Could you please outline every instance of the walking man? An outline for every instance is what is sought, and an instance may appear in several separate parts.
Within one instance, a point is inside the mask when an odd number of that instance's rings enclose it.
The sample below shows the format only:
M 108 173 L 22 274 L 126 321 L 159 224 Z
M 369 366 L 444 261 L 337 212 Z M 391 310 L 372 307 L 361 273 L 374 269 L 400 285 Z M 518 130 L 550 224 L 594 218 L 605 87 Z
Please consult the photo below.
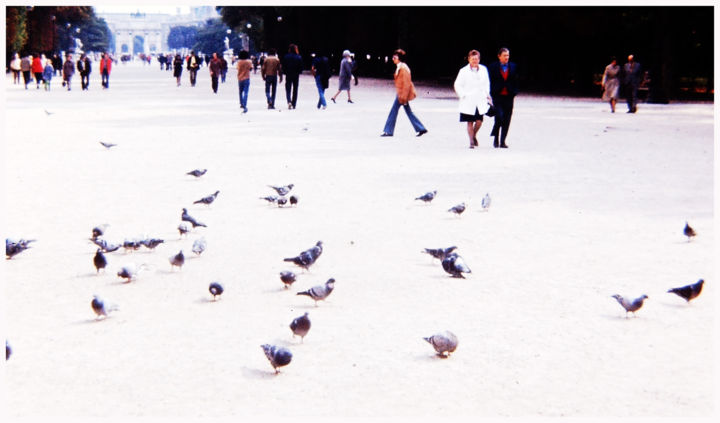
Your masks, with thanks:
M 239 53 L 239 59 L 236 65 L 239 90 L 240 105 L 243 110 L 243 113 L 247 113 L 247 103 L 250 81 L 250 72 L 253 66 L 247 51 L 241 50 Z
M 208 66 L 211 78 L 211 82 L 212 88 L 214 93 L 217 93 L 218 85 L 218 81 L 220 76 L 222 64 L 221 60 L 218 57 L 216 52 L 214 52 L 211 60 Z
M 194 51 L 191 51 L 189 56 L 187 60 L 187 68 L 189 72 L 189 75 L 191 86 L 194 87 L 196 83 L 196 78 L 199 67 L 199 61 L 197 56 Z
M 285 86 L 288 105 L 288 109 L 295 109 L 297 101 L 298 91 L 299 76 L 302 72 L 302 58 L 299 54 L 299 50 L 296 44 L 289 44 L 288 53 L 283 57 L 282 70 L 286 78 Z
M 102 58 L 100 62 L 100 68 L 102 79 L 102 84 L 104 89 L 109 89 L 109 77 L 111 70 L 112 64 L 112 60 L 110 57 L 109 53 L 104 53 Z
M 634 55 L 630 54 L 628 57 L 628 61 L 623 68 L 623 77 L 625 88 L 625 92 L 628 108 L 627 113 L 636 113 L 637 109 L 637 94 L 639 86 L 643 80 L 641 67 L 639 63 L 634 61 Z
M 490 91 L 493 103 L 496 110 L 495 122 L 490 135 L 494 137 L 493 146 L 496 148 L 507 148 L 506 139 L 512 117 L 514 98 L 518 92 L 517 82 L 518 78 L 517 73 L 516 64 L 509 61 L 510 55 L 509 49 L 502 47 L 498 53 L 498 61 L 489 65 L 488 70 L 490 81 Z
M 63 79 L 67 86 L 67 90 L 70 91 L 71 89 L 71 79 L 75 71 L 75 65 L 72 60 L 72 55 L 68 53 L 66 56 L 66 60 L 63 66 Z
M 278 58 L 275 47 L 268 50 L 268 55 L 262 63 L 261 72 L 262 79 L 265 81 L 265 91 L 268 105 L 268 109 L 274 109 L 277 83 L 282 81 L 282 67 Z

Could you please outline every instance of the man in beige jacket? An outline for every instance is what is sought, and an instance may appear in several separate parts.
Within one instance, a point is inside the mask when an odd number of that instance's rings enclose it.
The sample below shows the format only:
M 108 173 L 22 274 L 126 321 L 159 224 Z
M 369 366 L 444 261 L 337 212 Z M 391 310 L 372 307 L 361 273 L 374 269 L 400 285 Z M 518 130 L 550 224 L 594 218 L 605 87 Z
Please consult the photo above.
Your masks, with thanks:
M 409 105 L 409 101 L 413 100 L 416 96 L 416 92 L 411 79 L 411 73 L 409 68 L 405 62 L 405 50 L 399 49 L 393 53 L 392 60 L 396 65 L 396 69 L 394 77 L 397 95 L 386 122 L 384 130 L 381 136 L 386 137 L 393 136 L 394 128 L 396 123 L 399 107 L 402 105 L 418 137 L 428 132 L 412 111 Z
M 261 73 L 262 78 L 265 82 L 265 91 L 268 105 L 268 109 L 274 109 L 277 83 L 282 81 L 281 65 L 274 48 L 271 48 L 268 53 L 267 57 L 262 64 Z

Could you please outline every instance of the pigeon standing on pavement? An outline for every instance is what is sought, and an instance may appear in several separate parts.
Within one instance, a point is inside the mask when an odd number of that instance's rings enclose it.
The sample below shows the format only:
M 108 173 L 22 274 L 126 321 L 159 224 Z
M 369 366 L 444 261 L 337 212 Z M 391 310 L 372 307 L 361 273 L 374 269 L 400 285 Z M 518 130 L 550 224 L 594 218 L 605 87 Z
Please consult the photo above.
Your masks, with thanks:
M 649 297 L 646 295 L 642 295 L 634 300 L 630 301 L 618 294 L 616 294 L 611 297 L 615 298 L 620 305 L 626 310 L 626 319 L 627 317 L 627 313 L 632 312 L 634 316 L 636 311 L 640 309 L 643 306 L 644 300 Z
M 287 365 L 291 362 L 292 357 L 292 353 L 286 348 L 268 344 L 262 344 L 261 347 L 270 363 L 274 369 L 276 374 L 279 373 L 278 368 Z
M 119 244 L 113 244 L 109 243 L 105 240 L 99 237 L 95 239 L 91 239 L 92 242 L 96 245 L 101 248 L 101 249 L 104 253 L 108 253 L 113 252 L 119 249 L 122 246 Z
M 442 264 L 443 269 L 453 277 L 458 278 L 464 278 L 463 273 L 472 273 L 468 266 L 464 262 L 463 258 L 454 252 L 449 254 L 443 259 Z
M 205 204 L 209 206 L 217 197 L 219 193 L 219 190 L 214 193 L 208 196 L 204 197 L 199 200 L 193 202 L 193 204 L 201 204 L 199 203 Z
M 189 231 L 187 225 L 186 225 L 182 223 L 180 224 L 179 224 L 177 228 L 181 238 L 182 238 L 183 235 L 186 235 Z
M 278 197 L 273 195 L 269 196 L 263 197 L 260 197 L 260 199 L 266 200 L 269 204 L 276 203 L 278 199 Z
M 198 221 L 187 213 L 187 209 L 183 208 L 182 210 L 181 219 L 183 221 L 189 222 L 192 226 L 194 228 L 198 226 L 204 227 L 208 227 L 205 224 Z
M 117 144 L 111 143 L 107 143 L 102 141 L 98 142 L 104 147 L 107 149 L 109 149 L 115 146 L 117 146 Z
M 296 335 L 301 337 L 301 343 L 304 342 L 304 336 L 306 336 L 309 331 L 311 326 L 311 322 L 308 316 L 307 311 L 304 315 L 296 318 L 291 322 L 290 327 L 293 333 L 293 337 L 297 336 Z
M 201 169 L 203 170 L 197 169 L 191 171 L 186 173 L 188 175 L 194 176 L 194 177 L 198 178 L 204 175 L 207 171 L 207 169 Z
M 276 202 L 278 206 L 278 207 L 282 207 L 286 205 L 288 200 L 287 199 L 286 197 L 282 196 L 281 196 L 277 198 Z
M 313 287 L 306 291 L 299 292 L 295 295 L 302 295 L 311 297 L 315 301 L 315 305 L 317 308 L 317 301 L 324 300 L 330 295 L 334 288 L 335 279 L 331 278 L 323 285 L 318 285 Z
M 444 331 L 431 336 L 422 338 L 432 345 L 435 350 L 440 357 L 445 358 L 449 357 L 451 353 L 455 351 L 458 345 L 458 340 L 456 335 L 449 331 Z
M 489 193 L 486 193 L 482 200 L 481 204 L 483 211 L 488 211 L 491 204 L 491 198 L 489 195 Z
M 185 262 L 185 258 L 183 253 L 181 249 L 178 254 L 171 256 L 169 259 L 171 266 L 171 270 L 172 268 L 173 270 L 176 265 L 180 270 Z
M 92 239 L 94 240 L 102 236 L 109 225 L 107 224 L 103 224 L 97 226 L 92 229 Z
M 93 258 L 93 263 L 96 268 L 96 272 L 99 273 L 99 270 L 105 268 L 107 264 L 107 260 L 105 256 L 103 255 L 102 250 L 98 248 L 94 257 Z
M 97 315 L 96 320 L 101 317 L 107 317 L 110 312 L 118 309 L 117 305 L 108 305 L 106 306 L 104 302 L 101 298 L 94 294 L 91 306 L 96 315 Z
M 12 353 L 12 350 L 7 340 L 6 341 L 6 362 L 9 359 Z
M 673 288 L 667 291 L 669 293 L 673 293 L 683 298 L 688 302 L 693 299 L 700 295 L 704 282 L 701 278 L 698 282 L 681 287 L 677 288 Z
M 277 186 L 267 185 L 272 188 L 276 191 L 278 195 L 283 196 L 287 195 L 290 192 L 294 186 L 292 183 L 284 186 Z
M 692 237 L 696 237 L 696 233 L 694 229 L 690 226 L 689 225 L 687 221 L 683 231 L 684 235 L 688 238 L 688 242 L 690 242 Z
M 203 237 L 194 241 L 193 245 L 192 246 L 192 251 L 199 256 L 200 255 L 205 251 L 207 244 L 207 243 L 204 237 Z
M 294 195 L 291 195 L 289 198 L 289 202 L 291 206 L 293 206 L 297 205 L 298 201 L 298 197 Z
M 6 259 L 12 259 L 16 255 L 24 251 L 30 247 L 30 243 L 36 241 L 33 239 L 29 240 L 21 239 L 19 241 L 15 241 L 11 239 L 6 238 Z
M 443 260 L 458 247 L 454 246 L 450 246 L 452 247 L 433 249 L 425 248 L 422 252 L 430 255 L 433 257 L 438 259 L 442 261 Z
M 296 276 L 293 272 L 289 271 L 284 271 L 280 272 L 280 278 L 281 280 L 284 284 L 285 289 L 288 289 L 290 285 L 296 281 Z
M 147 248 L 152 250 L 162 243 L 164 243 L 164 239 L 150 238 L 149 239 L 145 239 L 140 241 L 139 242 Z
M 435 190 L 431 192 L 428 192 L 422 195 L 415 198 L 415 200 L 421 200 L 426 203 L 428 203 L 432 201 L 435 197 L 437 192 L 437 190 Z
M 220 296 L 224 291 L 223 287 L 222 286 L 219 282 L 212 282 L 209 286 L 209 291 L 213 296 L 213 300 L 216 300 L 216 297 Z
M 458 216 L 459 216 L 465 211 L 466 207 L 465 203 L 464 202 L 462 203 L 457 205 L 447 210 L 450 212 L 454 213 Z
M 315 246 L 311 248 L 300 253 L 298 256 L 290 258 L 285 258 L 284 261 L 291 262 L 304 269 L 309 271 L 309 268 L 319 257 L 323 252 L 322 241 L 318 241 Z
M 145 270 L 147 266 L 146 264 L 142 264 L 139 266 L 137 266 L 133 263 L 131 263 L 121 267 L 121 269 L 117 272 L 117 276 L 121 278 L 125 278 L 127 283 L 135 279 L 141 270 Z

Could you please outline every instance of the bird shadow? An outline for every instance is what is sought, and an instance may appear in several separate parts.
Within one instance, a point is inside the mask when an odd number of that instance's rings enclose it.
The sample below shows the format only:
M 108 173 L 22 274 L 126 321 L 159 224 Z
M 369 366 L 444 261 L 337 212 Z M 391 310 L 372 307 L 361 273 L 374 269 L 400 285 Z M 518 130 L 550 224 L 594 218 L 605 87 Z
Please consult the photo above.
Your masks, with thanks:
M 640 318 L 635 316 L 630 313 L 626 316 L 621 314 L 603 314 L 603 317 L 608 320 L 617 321 L 622 321 L 631 320 L 636 318 Z
M 203 304 L 210 303 L 215 303 L 219 301 L 220 301 L 220 299 L 216 300 L 214 300 L 211 298 L 205 297 L 203 297 L 196 300 L 195 303 Z
M 448 359 L 450 357 L 440 355 L 438 354 L 421 354 L 423 355 L 418 355 L 417 354 L 416 359 L 420 361 L 420 360 L 430 362 L 443 361 Z
M 91 272 L 87 272 L 89 273 L 81 274 L 77 274 L 77 277 L 80 278 L 84 278 L 95 277 L 100 276 L 100 274 L 96 272 L 95 273 Z M 104 275 L 104 272 L 103 273 Z
M 80 325 L 98 323 L 108 319 L 112 317 L 110 316 L 105 316 L 107 317 L 101 319 L 93 318 L 78 320 L 71 323 L 74 325 Z
M 245 365 L 242 369 L 243 376 L 248 378 L 255 379 L 270 379 L 278 375 L 273 371 L 266 371 L 254 368 L 250 368 Z
M 267 289 L 262 292 L 269 293 L 288 292 L 292 292 L 290 288 L 281 287 L 277 287 L 279 288 Z

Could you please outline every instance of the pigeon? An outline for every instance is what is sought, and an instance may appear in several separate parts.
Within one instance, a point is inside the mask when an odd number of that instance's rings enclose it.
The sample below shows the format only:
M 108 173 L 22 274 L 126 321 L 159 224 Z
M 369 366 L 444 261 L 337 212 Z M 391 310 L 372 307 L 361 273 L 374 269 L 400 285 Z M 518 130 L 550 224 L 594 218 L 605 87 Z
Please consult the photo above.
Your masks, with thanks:
M 107 224 L 103 224 L 98 226 L 97 226 L 92 229 L 92 238 L 90 239 L 96 239 L 101 236 L 104 235 L 104 232 L 109 225 Z
M 91 306 L 96 315 L 97 315 L 96 320 L 102 316 L 107 317 L 109 313 L 118 309 L 117 305 L 110 305 L 106 306 L 103 300 L 96 295 L 94 295 L 91 304 Z
M 272 188 L 276 191 L 278 195 L 283 196 L 284 196 L 290 192 L 294 186 L 292 183 L 285 186 L 280 186 L 280 187 L 269 185 L 268 186 Z
M 193 204 L 198 204 L 200 203 L 205 204 L 209 206 L 217 197 L 218 193 L 219 195 L 219 190 L 214 193 L 208 196 L 204 197 L 199 200 L 193 202 Z
M 213 296 L 213 300 L 216 300 L 216 297 L 220 296 L 224 291 L 223 287 L 222 286 L 219 282 L 211 282 L 209 286 L 209 291 Z
M 56 112 L 51 112 L 46 109 L 44 109 L 44 111 L 48 116 L 53 114 Z
M 273 367 L 276 374 L 279 373 L 278 367 L 281 367 L 287 365 L 291 362 L 292 357 L 292 353 L 286 348 L 268 344 L 262 344 L 261 347 L 270 363 Z
M 291 195 L 289 198 L 290 205 L 292 206 L 297 205 L 298 201 L 298 197 L 294 195 Z
M 278 197 L 276 196 L 267 196 L 265 197 L 260 197 L 260 199 L 266 200 L 269 204 L 276 203 L 278 199 Z
M 687 221 L 683 231 L 684 235 L 688 237 L 688 242 L 690 242 L 691 238 L 696 236 L 696 234 L 695 230 L 691 227 L 689 225 Z
M 448 212 L 452 212 L 459 216 L 465 211 L 466 207 L 465 203 L 464 202 L 449 209 L 448 208 Z
M 131 281 L 136 278 L 140 271 L 145 269 L 146 265 L 144 263 L 138 267 L 133 262 L 124 266 L 117 272 L 117 276 L 121 278 L 125 278 L 127 284 Z
M 206 247 L 206 241 L 204 237 L 203 237 L 194 241 L 193 245 L 192 246 L 192 251 L 199 256 L 200 255 L 205 251 Z
M 9 359 L 12 353 L 12 350 L 7 340 L 6 341 L 6 362 Z
M 621 306 L 626 310 L 626 319 L 628 312 L 632 312 L 634 316 L 636 311 L 640 309 L 643 305 L 644 300 L 648 298 L 648 295 L 643 295 L 631 301 L 629 301 L 620 295 L 616 294 L 611 297 L 616 299 Z
M 422 338 L 432 345 L 435 350 L 440 357 L 445 358 L 449 357 L 451 353 L 455 351 L 458 344 L 458 340 L 455 334 L 449 331 L 444 331 L 428 337 Z
M 306 336 L 309 331 L 311 327 L 311 322 L 308 316 L 307 311 L 304 315 L 296 318 L 291 322 L 290 327 L 293 333 L 293 337 L 297 336 L 296 335 L 301 337 L 301 343 L 304 342 L 304 336 Z
M 93 263 L 96 268 L 97 273 L 99 273 L 99 270 L 105 268 L 107 264 L 107 260 L 103 254 L 101 249 L 99 248 L 98 248 L 94 257 L 93 258 Z
M 151 239 L 146 239 L 139 241 L 140 244 L 151 250 L 155 248 L 162 243 L 164 243 L 164 239 L 149 238 Z
M 704 283 L 704 279 L 700 279 L 697 283 L 692 284 L 677 288 L 673 288 L 667 291 L 669 293 L 673 293 L 683 298 L 688 302 L 693 299 L 700 295 Z
M 93 239 L 91 237 L 91 241 L 96 245 L 101 248 L 101 250 L 105 253 L 113 252 L 119 249 L 122 246 L 119 244 L 111 244 L 109 243 L 105 240 L 98 237 L 99 238 Z
M 204 227 L 208 226 L 198 221 L 187 213 L 187 209 L 183 207 L 181 216 L 181 220 L 189 222 L 192 226 L 194 228 L 198 226 Z
M 181 269 L 185 261 L 185 258 L 183 253 L 181 249 L 178 254 L 175 255 L 170 257 L 169 260 L 171 265 L 171 269 L 172 269 L 176 266 Z
M 281 196 L 279 197 L 278 197 L 276 202 L 278 206 L 278 207 L 282 207 L 287 204 L 287 200 L 288 201 L 286 197 Z
M 415 198 L 415 200 L 421 200 L 426 203 L 429 203 L 435 198 L 437 191 L 435 190 L 431 192 L 428 192 L 420 196 Z
M 12 259 L 16 255 L 24 251 L 30 247 L 29 243 L 37 241 L 33 239 L 29 240 L 21 239 L 16 242 L 14 240 L 6 238 L 6 259 Z
M 326 298 L 330 295 L 334 288 L 335 279 L 331 278 L 323 285 L 318 285 L 313 287 L 306 291 L 299 292 L 295 295 L 302 295 L 311 297 L 315 301 L 315 305 L 317 308 L 317 302 Z
M 115 146 L 117 146 L 117 144 L 111 143 L 107 143 L 102 141 L 98 142 L 107 149 L 109 149 Z
M 290 258 L 285 258 L 284 261 L 288 262 L 292 262 L 300 267 L 304 269 L 309 270 L 309 266 L 313 264 L 322 253 L 322 241 L 318 241 L 315 246 L 311 248 L 300 253 L 298 256 Z
M 141 245 L 141 242 L 137 240 L 133 239 L 131 240 L 125 239 L 123 243 L 123 247 L 127 253 L 129 251 L 134 251 L 140 249 Z
M 442 265 L 443 269 L 453 277 L 458 278 L 464 278 L 463 273 L 472 273 L 468 266 L 464 262 L 463 258 L 454 252 L 447 255 L 442 261 Z
M 491 198 L 489 195 L 489 193 L 486 193 L 482 200 L 481 204 L 483 211 L 488 211 L 489 208 L 491 204 Z
M 296 276 L 293 272 L 289 271 L 283 271 L 281 272 L 280 273 L 280 278 L 283 283 L 284 283 L 285 287 L 285 289 L 288 289 L 290 285 L 296 281 Z
M 450 246 L 452 247 L 433 249 L 425 248 L 423 252 L 421 253 L 426 253 L 442 261 L 443 260 L 458 247 L 454 246 Z
M 207 169 L 201 169 L 203 170 L 196 169 L 186 173 L 188 175 L 194 176 L 194 177 L 198 178 L 204 175 L 207 171 Z
M 182 224 L 179 224 L 178 228 L 177 228 L 181 237 L 189 232 L 187 225 L 180 223 Z

